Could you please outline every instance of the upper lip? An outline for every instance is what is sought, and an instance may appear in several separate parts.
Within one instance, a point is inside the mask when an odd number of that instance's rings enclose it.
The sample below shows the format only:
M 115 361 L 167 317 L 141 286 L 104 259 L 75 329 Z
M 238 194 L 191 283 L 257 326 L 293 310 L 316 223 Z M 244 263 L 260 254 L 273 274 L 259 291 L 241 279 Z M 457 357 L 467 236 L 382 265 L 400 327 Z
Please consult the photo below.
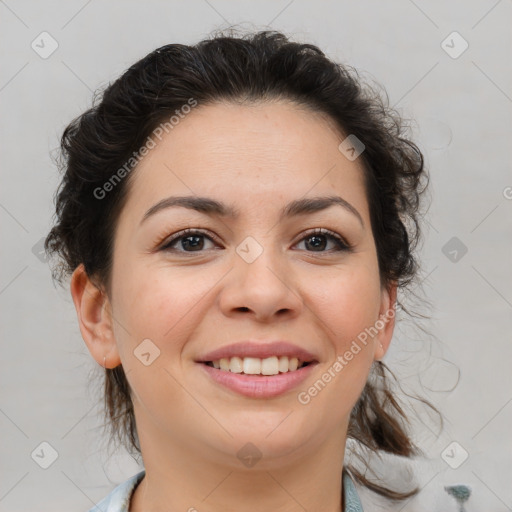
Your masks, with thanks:
M 317 361 L 316 356 L 304 349 L 290 342 L 281 340 L 273 341 L 248 341 L 242 341 L 219 348 L 198 357 L 197 362 L 208 362 L 217 361 L 223 358 L 240 357 L 240 358 L 251 357 L 263 359 L 275 356 L 280 357 L 282 356 L 295 357 L 304 362 L 310 362 Z

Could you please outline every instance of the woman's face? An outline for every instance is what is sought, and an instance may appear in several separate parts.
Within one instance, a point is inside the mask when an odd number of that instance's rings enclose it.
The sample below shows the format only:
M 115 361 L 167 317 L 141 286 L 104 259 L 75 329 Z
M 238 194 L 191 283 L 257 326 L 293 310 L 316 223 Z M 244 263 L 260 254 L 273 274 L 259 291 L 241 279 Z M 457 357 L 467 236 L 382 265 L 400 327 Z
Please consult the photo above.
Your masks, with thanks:
M 127 201 L 119 217 L 115 239 L 110 305 L 113 338 L 88 346 L 100 365 L 106 352 L 109 368 L 121 363 L 133 392 L 136 419 L 141 445 L 179 449 L 220 462 L 240 463 L 240 449 L 259 451 L 267 462 L 279 457 L 292 459 L 344 441 L 349 415 L 363 389 L 373 360 L 383 356 L 392 336 L 392 320 L 373 337 L 363 335 L 393 306 L 395 289 L 381 290 L 376 250 L 371 228 L 360 159 L 350 160 L 337 148 L 344 138 L 326 118 L 284 102 L 245 105 L 219 104 L 196 107 L 153 147 L 134 171 Z M 271 373 L 285 363 L 284 355 L 308 351 L 311 363 L 294 375 L 293 368 L 276 376 L 247 376 L 204 365 L 209 353 L 242 343 L 232 354 L 262 357 L 247 361 L 246 372 L 258 371 L 259 359 L 269 359 L 262 365 Z M 201 197 L 222 205 L 226 214 L 160 203 L 174 197 L 189 197 L 189 207 Z M 302 209 L 308 199 L 342 198 L 318 208 Z M 171 236 L 187 228 L 195 231 L 169 243 Z M 328 229 L 335 237 L 311 231 Z M 233 370 L 240 361 L 227 358 Z M 269 344 L 285 340 L 289 346 Z

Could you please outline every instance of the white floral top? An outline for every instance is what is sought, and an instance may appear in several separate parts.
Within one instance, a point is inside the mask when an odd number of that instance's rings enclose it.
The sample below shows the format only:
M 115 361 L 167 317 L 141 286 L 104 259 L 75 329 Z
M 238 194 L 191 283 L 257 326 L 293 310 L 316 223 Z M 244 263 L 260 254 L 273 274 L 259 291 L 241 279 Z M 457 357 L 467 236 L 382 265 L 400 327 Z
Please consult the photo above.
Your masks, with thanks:
M 101 501 L 87 512 L 129 512 L 129 507 L 132 494 L 136 487 L 146 474 L 144 469 L 116 487 Z M 352 480 L 349 475 L 345 473 L 343 477 L 344 495 L 344 512 L 363 512 L 362 506 L 358 495 Z

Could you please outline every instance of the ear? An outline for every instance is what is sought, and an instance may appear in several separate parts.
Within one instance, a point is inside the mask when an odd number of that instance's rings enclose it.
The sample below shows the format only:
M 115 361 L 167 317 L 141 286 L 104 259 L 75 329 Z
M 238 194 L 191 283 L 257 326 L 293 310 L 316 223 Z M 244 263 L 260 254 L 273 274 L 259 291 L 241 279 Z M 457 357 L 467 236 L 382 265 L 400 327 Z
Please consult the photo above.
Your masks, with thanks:
M 121 363 L 114 335 L 110 302 L 106 293 L 101 290 L 94 284 L 86 273 L 84 265 L 80 264 L 73 273 L 71 279 L 70 290 L 77 313 L 81 334 L 92 356 L 98 364 L 107 368 L 114 368 Z
M 393 282 L 386 287 L 382 288 L 381 299 L 381 304 L 379 314 L 379 318 L 376 323 L 376 327 L 378 328 L 378 333 L 375 337 L 374 354 L 374 360 L 381 360 L 384 356 L 389 348 L 394 330 L 396 313 L 397 283 Z

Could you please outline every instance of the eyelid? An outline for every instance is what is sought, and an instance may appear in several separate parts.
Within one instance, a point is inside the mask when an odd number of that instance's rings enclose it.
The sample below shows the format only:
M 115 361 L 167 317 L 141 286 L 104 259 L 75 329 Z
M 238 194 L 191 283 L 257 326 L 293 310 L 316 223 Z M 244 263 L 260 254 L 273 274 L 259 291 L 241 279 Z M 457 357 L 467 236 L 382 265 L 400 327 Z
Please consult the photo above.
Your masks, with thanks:
M 201 234 L 205 236 L 210 238 L 217 243 L 221 244 L 223 242 L 220 238 L 209 231 L 202 228 L 186 228 L 175 233 L 169 237 L 166 237 L 161 241 L 157 243 L 158 250 L 164 250 L 173 243 L 177 240 L 188 235 Z M 185 250 L 181 252 L 186 252 Z
M 350 244 L 346 238 L 339 234 L 326 228 L 316 227 L 318 228 L 311 228 L 303 232 L 299 236 L 301 237 L 293 244 L 295 245 L 300 242 L 304 240 L 308 235 L 312 235 L 316 234 L 329 236 L 333 238 L 345 246 L 347 251 L 352 248 L 352 244 Z

